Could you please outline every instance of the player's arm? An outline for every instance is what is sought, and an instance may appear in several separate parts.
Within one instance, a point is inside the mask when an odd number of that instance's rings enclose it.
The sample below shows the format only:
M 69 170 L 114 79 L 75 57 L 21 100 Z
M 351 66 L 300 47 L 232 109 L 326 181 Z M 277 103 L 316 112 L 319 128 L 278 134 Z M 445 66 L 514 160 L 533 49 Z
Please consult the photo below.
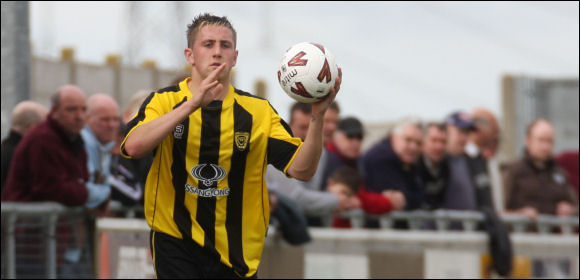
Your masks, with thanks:
M 312 104 L 312 117 L 305 140 L 288 169 L 287 173 L 291 176 L 297 179 L 306 181 L 311 179 L 314 174 L 315 174 L 322 151 L 323 139 L 322 135 L 323 119 L 325 112 L 333 101 L 340 88 L 342 77 L 342 72 L 340 67 L 339 70 L 339 75 L 336 80 L 335 85 L 330 88 L 330 92 L 327 97 L 320 101 Z
M 133 130 L 127 137 L 122 148 L 129 155 L 134 158 L 139 158 L 148 154 L 164 140 L 173 130 L 180 123 L 199 108 L 209 104 L 221 91 L 224 87 L 217 79 L 220 73 L 225 68 L 226 64 L 224 63 L 213 71 L 204 79 L 200 85 L 199 91 L 191 98 L 175 109 L 149 122 L 143 124 Z

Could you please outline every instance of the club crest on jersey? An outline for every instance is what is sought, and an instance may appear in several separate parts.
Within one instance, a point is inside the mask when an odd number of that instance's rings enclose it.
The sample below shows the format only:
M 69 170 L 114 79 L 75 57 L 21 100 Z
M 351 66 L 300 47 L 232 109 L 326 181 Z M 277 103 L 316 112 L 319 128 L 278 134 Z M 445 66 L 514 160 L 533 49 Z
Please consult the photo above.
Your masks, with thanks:
M 183 134 L 184 130 L 184 126 L 183 124 L 178 124 L 174 130 L 174 138 L 177 139 L 182 139 Z
M 235 132 L 234 137 L 234 141 L 236 146 L 239 151 L 244 151 L 247 147 L 249 140 L 249 136 L 251 135 L 247 132 Z
M 207 171 L 203 174 L 204 169 L 208 164 L 199 164 L 191 169 L 192 176 L 196 178 L 200 182 L 204 185 L 209 187 L 215 182 L 222 180 L 227 174 L 226 170 L 220 166 L 215 164 L 209 164 L 213 170 L 213 175 L 208 176 Z

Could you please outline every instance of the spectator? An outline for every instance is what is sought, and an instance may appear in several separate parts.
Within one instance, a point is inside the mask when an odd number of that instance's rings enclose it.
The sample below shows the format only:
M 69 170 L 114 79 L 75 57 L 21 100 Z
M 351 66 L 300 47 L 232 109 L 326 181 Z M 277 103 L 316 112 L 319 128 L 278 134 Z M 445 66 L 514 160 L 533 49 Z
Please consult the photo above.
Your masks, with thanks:
M 269 167 L 266 174 L 266 180 L 269 190 L 275 193 L 283 195 L 297 203 L 304 214 L 304 215 L 317 217 L 324 216 L 328 216 L 335 212 L 344 210 L 348 208 L 349 202 L 346 196 L 308 188 L 305 182 L 297 180 L 293 178 L 289 178 L 282 172 L 274 168 Z M 312 116 L 311 105 L 303 103 L 295 102 L 291 108 L 289 125 L 294 136 L 305 139 Z M 327 156 L 321 156 L 317 173 L 325 167 L 321 167 L 323 160 Z M 327 124 L 323 123 L 323 131 Z M 327 110 L 326 115 L 333 110 Z
M 567 179 L 575 189 L 577 196 L 578 200 L 579 188 L 579 150 L 574 151 L 565 151 L 559 154 L 556 158 L 558 165 L 566 171 Z
M 142 104 L 145 100 L 151 93 L 151 91 L 149 90 L 139 90 L 132 96 L 126 108 L 123 112 L 122 117 L 122 121 L 125 125 L 126 124 L 134 117 L 135 117 L 139 110 Z
M 47 111 L 45 107 L 33 101 L 22 101 L 15 106 L 12 112 L 11 121 L 11 128 L 8 137 L 3 140 L 1 144 L 1 187 L 3 190 L 5 184 L 13 154 L 18 144 L 21 140 L 23 136 L 30 132 L 33 128 L 46 119 Z
M 469 114 L 462 112 L 455 112 L 446 119 L 447 139 L 447 151 L 449 155 L 450 180 L 445 195 L 443 208 L 458 210 L 477 210 L 477 205 L 475 187 L 473 183 L 470 168 L 468 164 L 468 160 L 464 152 L 468 137 L 470 132 L 474 130 L 475 126 L 472 118 Z
M 112 150 L 113 156 L 111 166 L 111 175 L 109 178 L 111 185 L 111 200 L 123 206 L 129 207 L 137 205 L 143 205 L 143 197 L 146 178 L 153 159 L 153 153 L 142 158 L 136 159 L 128 159 L 120 155 L 120 146 L 126 135 L 126 124 L 136 115 L 145 99 L 151 94 L 146 90 L 140 90 L 134 94 L 123 113 L 123 119 L 120 125 L 116 143 Z
M 88 157 L 88 169 L 90 178 L 86 185 L 100 195 L 99 199 L 94 201 L 87 202 L 86 207 L 93 208 L 102 205 L 104 210 L 106 207 L 106 202 L 110 196 L 111 188 L 109 181 L 111 158 L 112 156 L 111 151 L 115 143 L 116 136 L 119 128 L 119 111 L 118 106 L 115 100 L 106 94 L 94 94 L 88 99 L 87 118 L 87 123 L 81 132 L 82 137 L 85 143 L 85 147 Z
M 328 179 L 335 171 L 344 166 L 352 168 L 360 172 L 359 163 L 361 152 L 361 145 L 364 134 L 364 130 L 361 122 L 357 119 L 353 117 L 349 117 L 343 119 L 339 122 L 335 131 L 331 142 L 326 143 L 326 148 L 328 152 L 327 162 L 323 174 L 323 182 L 328 182 Z M 377 192 L 379 193 L 367 191 L 364 181 L 359 187 L 356 197 L 354 197 L 353 207 L 357 206 L 363 209 L 366 213 L 373 214 L 381 214 L 386 213 L 392 210 L 401 210 L 405 205 L 405 200 L 399 192 L 393 191 Z
M 327 143 L 332 140 L 332 136 L 334 132 L 336 129 L 339 119 L 340 111 L 340 107 L 339 107 L 337 102 L 335 100 L 330 106 L 324 116 L 323 135 L 323 139 L 324 143 Z
M 416 163 L 420 155 L 421 150 L 422 132 L 420 121 L 414 118 L 408 118 L 402 120 L 394 127 L 389 136 L 369 149 L 364 156 L 362 161 L 363 167 L 364 180 L 369 191 L 380 193 L 384 193 L 388 190 L 392 190 L 403 193 L 405 198 L 406 203 L 405 210 L 412 210 L 421 208 L 423 203 L 423 188 Z
M 87 169 L 87 158 L 80 132 L 85 123 L 86 103 L 85 95 L 81 89 L 72 85 L 67 85 L 60 88 L 52 98 L 52 105 L 48 118 L 24 137 L 15 152 L 2 199 L 8 201 L 32 202 L 37 201 L 53 201 L 69 206 L 78 206 L 83 205 L 93 198 L 85 185 L 89 177 Z
M 340 108 L 337 102 L 333 101 L 330 105 L 324 116 L 323 123 L 323 147 L 322 152 L 317 169 L 317 171 L 311 180 L 307 182 L 304 182 L 304 186 L 311 190 L 324 191 L 322 178 L 323 170 L 325 169 L 325 165 L 327 161 L 328 152 L 326 149 L 326 144 L 332 140 L 332 136 L 337 127 L 339 119 L 340 112 Z
M 432 122 L 426 125 L 423 141 L 421 161 L 420 159 L 418 164 L 424 188 L 425 200 L 424 208 L 431 210 L 440 209 L 444 202 L 445 193 L 449 180 L 450 173 L 448 164 L 448 160 L 446 156 L 446 148 L 447 136 L 445 124 Z
M 477 108 L 472 111 L 472 116 L 475 129 L 471 131 L 468 137 L 468 141 L 465 147 L 465 151 L 472 180 L 475 186 L 476 197 L 478 208 L 485 207 L 490 207 L 496 211 L 503 212 L 503 188 L 501 185 L 501 179 L 499 173 L 499 165 L 495 158 L 499 145 L 499 126 L 497 120 L 492 112 L 486 109 L 481 108 Z
M 357 170 L 347 166 L 341 166 L 334 171 L 329 177 L 327 181 L 326 187 L 328 192 L 334 194 L 338 196 L 344 196 L 348 198 L 353 198 L 355 197 L 362 182 L 361 176 Z M 350 221 L 347 219 L 342 219 L 336 216 L 333 220 L 332 226 L 336 228 L 350 228 Z
M 492 257 L 495 270 L 502 276 L 508 276 L 512 267 L 512 248 L 508 228 L 500 219 L 497 214 L 497 210 L 503 212 L 502 201 L 502 189 L 499 178 L 495 180 L 489 179 L 492 177 L 499 177 L 499 167 L 494 158 L 499 146 L 499 126 L 497 120 L 491 111 L 481 108 L 477 108 L 472 111 L 473 124 L 475 129 L 470 132 L 468 141 L 465 148 L 465 156 L 469 170 L 471 181 L 475 187 L 474 192 L 477 206 L 477 210 L 484 214 L 485 218 L 483 225 L 489 236 L 489 246 Z M 492 186 L 494 187 L 493 193 Z
M 568 216 L 577 215 L 579 207 L 563 171 L 554 160 L 552 156 L 554 140 L 554 127 L 548 120 L 540 118 L 531 123 L 527 128 L 526 144 L 523 158 L 511 164 L 508 168 L 505 179 L 506 194 L 506 209 L 513 212 L 520 213 L 534 220 L 539 214 L 545 214 L 561 216 Z

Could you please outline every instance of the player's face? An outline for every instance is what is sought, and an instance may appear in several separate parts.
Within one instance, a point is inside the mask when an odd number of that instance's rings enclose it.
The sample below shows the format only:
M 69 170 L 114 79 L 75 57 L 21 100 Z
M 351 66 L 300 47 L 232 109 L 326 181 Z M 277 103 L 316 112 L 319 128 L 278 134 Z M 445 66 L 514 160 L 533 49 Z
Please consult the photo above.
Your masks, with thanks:
M 238 52 L 235 48 L 233 37 L 233 33 L 228 27 L 208 25 L 202 27 L 197 34 L 189 57 L 187 57 L 189 63 L 193 65 L 194 71 L 201 75 L 202 79 L 208 76 L 209 74 L 223 63 L 226 63 L 226 67 L 224 71 L 223 70 L 218 78 L 221 82 L 222 81 L 229 76 L 231 68 L 235 66 Z

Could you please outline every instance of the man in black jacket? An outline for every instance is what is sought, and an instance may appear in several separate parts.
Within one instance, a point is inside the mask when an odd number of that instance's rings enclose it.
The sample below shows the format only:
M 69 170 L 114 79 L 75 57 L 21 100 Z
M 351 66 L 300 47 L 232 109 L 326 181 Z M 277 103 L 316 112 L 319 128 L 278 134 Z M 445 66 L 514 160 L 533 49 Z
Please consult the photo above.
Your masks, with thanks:
M 425 198 L 424 209 L 434 210 L 442 207 L 445 196 L 445 191 L 449 182 L 449 170 L 448 161 L 445 148 L 446 148 L 447 134 L 445 124 L 441 123 L 431 122 L 426 125 L 422 149 L 423 154 L 418 162 L 419 170 L 424 187 Z
M 48 113 L 45 107 L 33 101 L 22 101 L 15 106 L 12 112 L 11 121 L 11 128 L 8 137 L 3 140 L 1 144 L 1 185 L 3 190 L 8 173 L 12 156 L 18 144 L 24 135 L 45 119 Z

